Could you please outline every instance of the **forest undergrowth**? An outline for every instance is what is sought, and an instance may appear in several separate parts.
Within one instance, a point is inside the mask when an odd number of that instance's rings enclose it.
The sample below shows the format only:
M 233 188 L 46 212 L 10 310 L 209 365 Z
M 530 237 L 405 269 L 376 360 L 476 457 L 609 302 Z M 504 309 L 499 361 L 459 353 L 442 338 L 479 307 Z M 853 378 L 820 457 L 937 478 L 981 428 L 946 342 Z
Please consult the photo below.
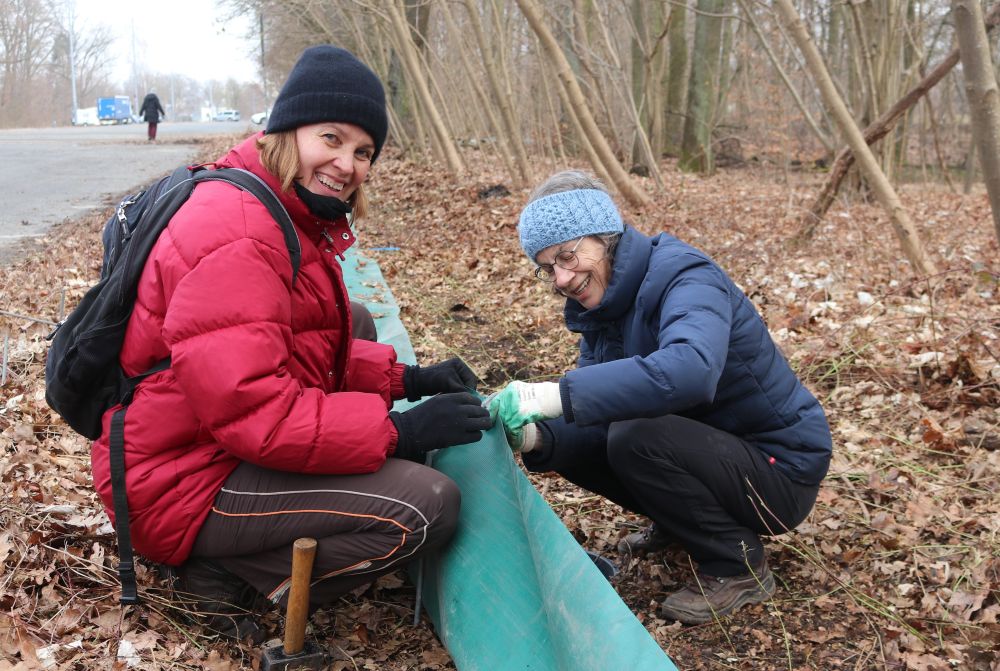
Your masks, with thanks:
M 656 194 L 651 181 L 638 179 L 654 198 L 642 211 L 622 207 L 627 220 L 645 233 L 666 231 L 712 254 L 756 304 L 786 356 L 825 406 L 834 435 L 834 461 L 812 514 L 798 529 L 765 542 L 780 589 L 772 600 L 705 625 L 686 627 L 657 618 L 656 603 L 691 578 L 690 563 L 680 550 L 642 557 L 618 556 L 617 540 L 647 522 L 550 474 L 529 476 L 580 543 L 620 564 L 613 586 L 680 669 L 783 669 L 1000 670 L 1000 508 L 1000 257 L 985 193 L 959 195 L 936 183 L 902 186 L 901 195 L 941 273 L 914 279 L 882 210 L 862 201 L 839 201 L 806 244 L 789 243 L 823 175 L 755 165 L 727 169 L 710 178 L 685 175 L 668 162 L 662 165 L 667 188 Z M 0 288 L 0 333 L 4 349 L 0 436 L 0 669 L 257 669 L 257 649 L 211 639 L 172 604 L 157 573 L 139 564 L 145 605 L 123 611 L 117 602 L 114 536 L 90 483 L 88 444 L 51 413 L 44 401 L 45 338 L 61 311 L 74 304 L 100 272 L 99 232 L 108 211 L 60 226 L 4 269 Z M 575 339 L 561 324 L 561 301 L 535 279 L 517 241 L 516 221 L 530 188 L 512 189 L 490 157 L 467 152 L 468 174 L 453 181 L 436 164 L 401 157 L 387 150 L 370 179 L 373 215 L 359 225 L 359 249 L 380 263 L 420 361 L 462 356 L 492 390 L 512 379 L 547 380 L 574 366 Z M 454 669 L 426 618 L 413 628 L 414 589 L 404 574 L 392 574 L 312 616 L 312 633 L 335 653 L 331 669 Z M 272 611 L 262 619 L 270 634 L 280 635 L 281 617 Z M 206 148 L 206 156 L 216 155 L 232 137 Z M 537 180 L 557 168 L 535 164 Z

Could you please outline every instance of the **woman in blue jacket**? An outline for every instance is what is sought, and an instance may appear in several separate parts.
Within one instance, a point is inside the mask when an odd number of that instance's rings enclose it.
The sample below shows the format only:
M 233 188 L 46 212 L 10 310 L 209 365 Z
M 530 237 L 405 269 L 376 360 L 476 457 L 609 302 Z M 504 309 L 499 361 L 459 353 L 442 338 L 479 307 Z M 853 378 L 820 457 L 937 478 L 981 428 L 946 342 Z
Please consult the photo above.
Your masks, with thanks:
M 628 551 L 657 551 L 673 540 L 683 546 L 698 566 L 697 580 L 663 600 L 661 615 L 686 623 L 701 623 L 770 597 L 776 588 L 759 536 L 780 534 L 797 526 L 809 514 L 830 461 L 832 441 L 823 409 L 787 364 L 750 300 L 706 254 L 663 232 L 651 238 L 625 224 L 602 184 L 584 173 L 569 171 L 555 174 L 535 191 L 521 214 L 518 229 L 523 250 L 537 266 L 534 274 L 566 298 L 564 312 L 567 328 L 581 334 L 578 367 L 554 382 L 508 384 L 490 403 L 491 413 L 501 421 L 511 444 L 532 471 L 556 471 L 569 480 L 653 521 L 651 527 L 626 537 L 619 548 Z

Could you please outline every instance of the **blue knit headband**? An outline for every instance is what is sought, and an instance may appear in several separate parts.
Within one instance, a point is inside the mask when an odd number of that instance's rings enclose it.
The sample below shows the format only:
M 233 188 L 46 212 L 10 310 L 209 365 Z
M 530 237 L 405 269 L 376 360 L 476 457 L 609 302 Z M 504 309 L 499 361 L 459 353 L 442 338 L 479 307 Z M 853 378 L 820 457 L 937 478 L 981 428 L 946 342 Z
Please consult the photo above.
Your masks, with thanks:
M 609 195 L 599 189 L 577 189 L 553 194 L 531 201 L 521 213 L 518 226 L 521 246 L 532 262 L 536 261 L 537 254 L 545 248 L 588 235 L 624 232 L 624 226 L 621 216 Z

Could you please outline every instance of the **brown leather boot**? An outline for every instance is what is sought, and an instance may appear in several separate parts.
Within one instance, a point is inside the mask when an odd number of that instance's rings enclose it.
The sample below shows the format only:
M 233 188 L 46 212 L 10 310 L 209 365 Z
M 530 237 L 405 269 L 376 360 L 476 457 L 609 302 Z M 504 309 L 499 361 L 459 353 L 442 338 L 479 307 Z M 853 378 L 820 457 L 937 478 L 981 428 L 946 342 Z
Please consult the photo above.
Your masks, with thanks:
M 759 569 L 753 572 L 740 575 L 723 577 L 698 574 L 695 584 L 686 587 L 668 596 L 660 605 L 660 613 L 665 618 L 679 621 L 685 624 L 699 624 L 709 622 L 718 617 L 728 615 L 744 605 L 763 602 L 771 597 L 776 591 L 775 580 L 765 560 Z

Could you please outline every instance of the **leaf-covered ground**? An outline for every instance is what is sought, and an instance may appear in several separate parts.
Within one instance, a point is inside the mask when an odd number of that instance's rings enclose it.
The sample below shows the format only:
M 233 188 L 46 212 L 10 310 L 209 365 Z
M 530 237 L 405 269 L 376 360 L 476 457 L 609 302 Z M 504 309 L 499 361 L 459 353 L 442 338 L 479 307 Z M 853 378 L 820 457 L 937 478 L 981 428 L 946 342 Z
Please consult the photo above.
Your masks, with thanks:
M 656 618 L 656 603 L 691 577 L 688 562 L 680 551 L 638 558 L 618 557 L 617 539 L 646 522 L 551 475 L 530 477 L 581 543 L 616 560 L 622 569 L 613 586 L 681 669 L 827 669 L 998 670 L 1000 587 L 1000 258 L 985 194 L 957 195 L 938 185 L 905 185 L 901 194 L 941 272 L 929 280 L 914 280 L 881 209 L 865 203 L 839 203 L 806 245 L 788 244 L 821 177 L 760 166 L 730 169 L 708 179 L 683 174 L 664 164 L 665 187 L 642 212 L 623 207 L 627 219 L 645 232 L 667 231 L 711 253 L 755 302 L 788 358 L 824 404 L 835 436 L 835 459 L 812 516 L 793 532 L 766 542 L 780 589 L 772 600 L 710 624 L 690 628 Z M 27 319 L 53 320 L 93 282 L 99 268 L 98 232 L 105 216 L 92 216 L 65 226 L 27 249 L 22 260 L 4 268 L 0 288 L 0 312 L 0 330 L 4 355 L 0 431 L 0 669 L 96 669 L 115 668 L 220 670 L 257 667 L 258 650 L 209 638 L 171 604 L 156 573 L 139 566 L 146 604 L 124 612 L 117 604 L 113 534 L 90 486 L 88 445 L 52 415 L 45 404 L 43 371 L 48 324 Z M 360 247 L 377 260 L 394 293 L 419 358 L 429 361 L 459 354 L 494 388 L 511 379 L 543 379 L 573 366 L 575 340 L 561 325 L 561 302 L 533 278 L 517 244 L 515 223 L 529 189 L 511 189 L 491 158 L 468 153 L 469 174 L 453 181 L 436 164 L 386 154 L 372 178 L 373 216 L 360 224 Z M 312 617 L 312 634 L 333 649 L 333 669 L 454 669 L 426 619 L 412 628 L 414 590 L 402 574 L 385 578 Z M 281 617 L 271 612 L 262 621 L 278 637 Z M 556 167 L 535 165 L 540 180 Z

